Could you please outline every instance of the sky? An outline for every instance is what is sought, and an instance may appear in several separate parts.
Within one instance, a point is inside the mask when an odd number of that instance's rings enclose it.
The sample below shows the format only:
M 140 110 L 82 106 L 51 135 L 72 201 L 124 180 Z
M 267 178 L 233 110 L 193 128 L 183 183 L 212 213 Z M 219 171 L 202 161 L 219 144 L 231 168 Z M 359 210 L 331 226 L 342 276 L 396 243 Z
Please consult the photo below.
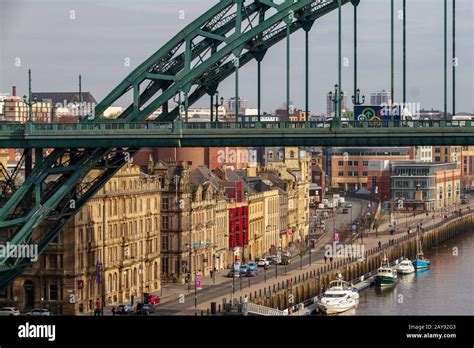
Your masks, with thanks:
M 28 68 L 33 69 L 33 91 L 78 91 L 78 75 L 82 73 L 83 91 L 90 91 L 99 102 L 136 67 L 192 21 L 218 1 L 215 0 L 0 0 L 0 93 L 10 93 L 12 85 L 17 85 L 18 95 L 27 94 Z M 407 102 L 420 103 L 422 108 L 443 109 L 443 0 L 408 0 L 407 5 Z M 358 85 L 367 98 L 371 92 L 390 89 L 390 0 L 362 0 L 358 8 L 358 76 Z M 310 110 L 314 113 L 324 113 L 326 109 L 326 94 L 337 81 L 337 11 L 316 20 L 310 35 Z M 457 112 L 474 112 L 474 25 L 473 0 L 456 0 L 457 11 L 456 48 L 459 65 L 456 74 Z M 262 64 L 262 106 L 264 111 L 271 112 L 286 102 L 286 42 L 282 41 L 268 51 Z M 291 100 L 296 107 L 304 108 L 304 31 L 299 31 L 291 36 Z M 353 7 L 349 4 L 343 7 L 343 57 L 348 64 L 343 70 L 343 90 L 352 96 L 353 86 Z M 402 88 L 402 21 L 397 17 L 402 5 L 402 0 L 395 0 L 396 19 L 395 24 L 396 69 L 395 74 L 395 101 L 400 103 Z M 240 97 L 249 100 L 249 107 L 256 107 L 257 99 L 256 62 L 251 62 L 240 70 Z M 232 75 L 219 86 L 220 95 L 228 98 L 234 95 L 234 79 Z M 449 18 L 448 55 L 451 59 L 451 5 L 453 0 L 448 0 Z M 449 68 L 448 91 L 448 109 L 451 110 L 451 68 Z M 207 96 L 194 105 L 207 107 L 210 101 Z

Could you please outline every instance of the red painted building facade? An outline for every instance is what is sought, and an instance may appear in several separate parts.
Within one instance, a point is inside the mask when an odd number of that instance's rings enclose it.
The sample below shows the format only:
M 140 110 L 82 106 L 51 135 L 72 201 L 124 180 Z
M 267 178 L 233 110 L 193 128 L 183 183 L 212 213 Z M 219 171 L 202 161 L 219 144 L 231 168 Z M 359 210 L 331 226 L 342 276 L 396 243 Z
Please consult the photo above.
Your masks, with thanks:
M 248 236 L 248 232 L 249 228 L 248 223 L 248 202 L 243 197 L 243 193 L 242 182 L 236 182 L 234 188 L 229 197 L 231 201 L 229 204 L 228 212 L 229 230 L 229 249 L 240 248 L 248 246 L 249 241 Z

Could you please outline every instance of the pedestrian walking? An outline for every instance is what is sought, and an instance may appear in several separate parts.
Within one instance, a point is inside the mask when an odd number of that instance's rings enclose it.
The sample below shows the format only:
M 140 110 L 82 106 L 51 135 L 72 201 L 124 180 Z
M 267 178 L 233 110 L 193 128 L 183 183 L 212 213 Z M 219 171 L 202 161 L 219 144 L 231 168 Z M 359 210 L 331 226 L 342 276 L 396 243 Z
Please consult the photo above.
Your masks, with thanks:
M 382 245 L 380 240 L 379 242 L 378 240 L 378 245 L 380 251 Z
M 115 316 L 116 312 L 116 307 L 114 306 L 116 305 L 112 306 L 112 310 L 110 311 L 112 311 L 112 315 Z
M 330 257 L 330 263 L 334 262 L 333 261 L 333 257 Z
M 413 216 L 415 219 L 416 215 L 416 212 L 413 212 Z
M 99 298 L 98 297 L 95 303 L 95 307 L 96 307 L 94 311 L 94 316 L 100 316 L 101 312 L 101 311 L 100 307 L 101 303 Z
M 327 256 L 324 256 L 325 265 L 327 262 Z

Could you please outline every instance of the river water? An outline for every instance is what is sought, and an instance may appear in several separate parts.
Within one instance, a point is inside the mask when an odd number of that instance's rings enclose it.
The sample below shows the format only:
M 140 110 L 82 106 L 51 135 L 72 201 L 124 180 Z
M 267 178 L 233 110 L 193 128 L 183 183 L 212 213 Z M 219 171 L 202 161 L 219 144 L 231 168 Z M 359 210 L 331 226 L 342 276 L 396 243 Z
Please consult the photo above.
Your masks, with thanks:
M 416 272 L 416 274 L 400 276 L 396 285 L 382 290 L 377 287 L 371 287 L 361 292 L 358 307 L 349 314 L 362 315 L 474 315 L 474 231 L 447 241 L 429 250 L 424 250 L 425 254 L 432 262 L 429 270 Z M 456 247 L 458 256 L 452 255 L 456 251 Z

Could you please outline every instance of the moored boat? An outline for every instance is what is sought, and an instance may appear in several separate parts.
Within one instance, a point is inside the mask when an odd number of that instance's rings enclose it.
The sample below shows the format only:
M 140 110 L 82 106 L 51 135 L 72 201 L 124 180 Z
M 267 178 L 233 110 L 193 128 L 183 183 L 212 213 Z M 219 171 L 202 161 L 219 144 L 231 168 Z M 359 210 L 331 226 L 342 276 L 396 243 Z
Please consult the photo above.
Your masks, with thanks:
M 357 290 L 353 288 L 350 284 L 343 280 L 342 275 L 338 273 L 337 279 L 330 282 L 329 286 L 319 301 L 318 304 L 319 309 L 324 313 L 329 315 L 334 314 L 342 313 L 355 308 L 358 302 L 359 296 Z
M 416 258 L 413 262 L 413 266 L 418 270 L 419 269 L 425 269 L 429 267 L 430 265 L 430 260 L 425 258 L 423 253 L 421 244 L 421 240 L 417 237 L 417 254 Z
M 415 268 L 412 263 L 409 259 L 404 259 L 406 260 L 402 260 L 397 266 L 396 269 L 397 273 L 402 275 L 411 274 L 415 272 Z
M 384 257 L 382 261 L 381 267 L 378 268 L 375 277 L 375 284 L 378 286 L 388 286 L 393 285 L 396 283 L 397 279 L 397 271 L 391 267 L 385 254 L 384 253 Z

